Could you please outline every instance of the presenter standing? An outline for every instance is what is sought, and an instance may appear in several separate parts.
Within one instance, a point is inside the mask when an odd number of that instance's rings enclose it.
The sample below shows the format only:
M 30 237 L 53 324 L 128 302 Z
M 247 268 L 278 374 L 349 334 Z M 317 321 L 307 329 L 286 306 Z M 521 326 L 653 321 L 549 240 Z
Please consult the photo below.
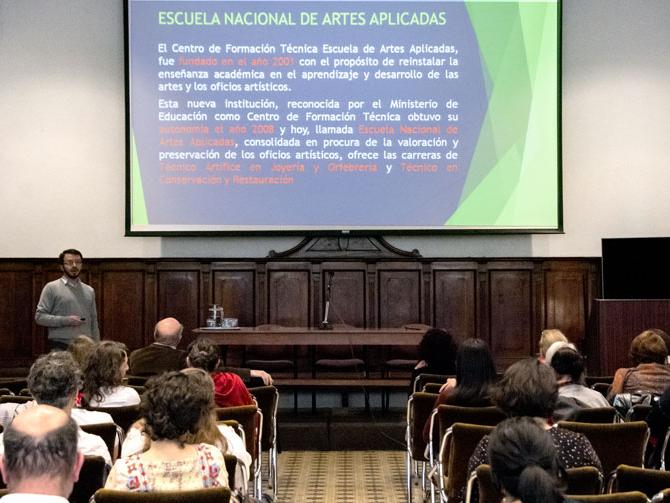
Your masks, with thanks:
M 66 349 L 72 339 L 79 335 L 86 335 L 97 341 L 100 340 L 94 291 L 92 287 L 82 282 L 79 277 L 83 263 L 82 253 L 75 249 L 68 249 L 59 254 L 59 261 L 64 274 L 61 278 L 47 283 L 43 289 L 36 309 L 35 320 L 38 325 L 48 327 L 48 333 L 49 349 Z

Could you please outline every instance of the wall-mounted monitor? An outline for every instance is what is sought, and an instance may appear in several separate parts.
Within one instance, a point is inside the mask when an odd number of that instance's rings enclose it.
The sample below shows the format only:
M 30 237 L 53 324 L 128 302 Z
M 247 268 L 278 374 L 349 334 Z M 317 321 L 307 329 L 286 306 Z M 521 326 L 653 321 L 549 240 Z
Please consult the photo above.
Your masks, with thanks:
M 670 238 L 654 237 L 656 238 L 614 238 L 602 240 L 602 261 L 603 297 L 607 299 L 670 299 Z
M 126 230 L 129 235 L 252 233 L 340 233 L 557 232 L 562 231 L 560 147 L 560 0 L 327 1 L 215 1 L 126 0 L 127 156 Z

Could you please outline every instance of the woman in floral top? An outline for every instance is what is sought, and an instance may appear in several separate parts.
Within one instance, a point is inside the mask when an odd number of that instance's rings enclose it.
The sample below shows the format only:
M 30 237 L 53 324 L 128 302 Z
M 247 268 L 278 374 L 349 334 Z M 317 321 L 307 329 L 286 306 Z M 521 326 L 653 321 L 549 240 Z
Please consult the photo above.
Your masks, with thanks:
M 210 413 L 211 391 L 192 386 L 190 377 L 180 372 L 169 372 L 161 375 L 149 381 L 140 405 L 141 415 L 145 422 L 145 432 L 152 440 L 148 450 L 116 461 L 104 486 L 109 489 L 145 492 L 187 490 L 214 487 L 228 487 L 228 478 L 222 452 L 216 447 L 203 443 L 187 445 L 186 440 L 197 431 L 200 423 Z

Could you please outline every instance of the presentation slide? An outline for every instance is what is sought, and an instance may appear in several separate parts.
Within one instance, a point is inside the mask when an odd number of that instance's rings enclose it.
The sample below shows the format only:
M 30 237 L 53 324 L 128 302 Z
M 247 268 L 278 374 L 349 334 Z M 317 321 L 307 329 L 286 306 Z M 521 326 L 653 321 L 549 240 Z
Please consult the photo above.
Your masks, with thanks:
M 128 100 L 127 234 L 282 232 L 415 232 L 466 231 L 543 232 L 560 231 L 560 4 L 559 0 L 327 1 L 177 1 L 127 0 L 127 72 Z

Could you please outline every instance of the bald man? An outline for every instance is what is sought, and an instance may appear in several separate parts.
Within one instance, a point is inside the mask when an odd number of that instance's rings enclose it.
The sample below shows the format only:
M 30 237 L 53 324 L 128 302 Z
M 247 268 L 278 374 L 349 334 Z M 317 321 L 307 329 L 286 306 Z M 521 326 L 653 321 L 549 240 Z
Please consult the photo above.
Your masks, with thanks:
M 186 352 L 177 348 L 183 333 L 183 326 L 176 318 L 169 317 L 161 320 L 154 327 L 154 342 L 150 345 L 136 350 L 131 353 L 129 359 L 129 375 L 143 376 L 154 375 L 169 371 L 177 371 L 183 369 L 186 365 Z M 272 377 L 266 372 L 261 370 L 238 368 L 223 368 L 219 370 L 235 373 L 240 376 L 247 385 L 267 385 L 272 384 Z M 259 382 L 254 383 L 252 377 Z
M 4 432 L 2 440 L 4 452 L 0 457 L 0 470 L 10 494 L 0 498 L 0 502 L 59 502 L 66 503 L 74 484 L 78 479 L 84 457 L 77 449 L 78 428 L 75 422 L 63 410 L 47 405 L 36 405 L 17 416 Z
M 133 351 L 129 357 L 129 374 L 138 376 L 159 374 L 163 372 L 180 370 L 185 367 L 186 353 L 177 347 L 182 338 L 183 326 L 176 318 L 169 317 L 161 320 L 154 327 L 154 342 L 150 345 Z

